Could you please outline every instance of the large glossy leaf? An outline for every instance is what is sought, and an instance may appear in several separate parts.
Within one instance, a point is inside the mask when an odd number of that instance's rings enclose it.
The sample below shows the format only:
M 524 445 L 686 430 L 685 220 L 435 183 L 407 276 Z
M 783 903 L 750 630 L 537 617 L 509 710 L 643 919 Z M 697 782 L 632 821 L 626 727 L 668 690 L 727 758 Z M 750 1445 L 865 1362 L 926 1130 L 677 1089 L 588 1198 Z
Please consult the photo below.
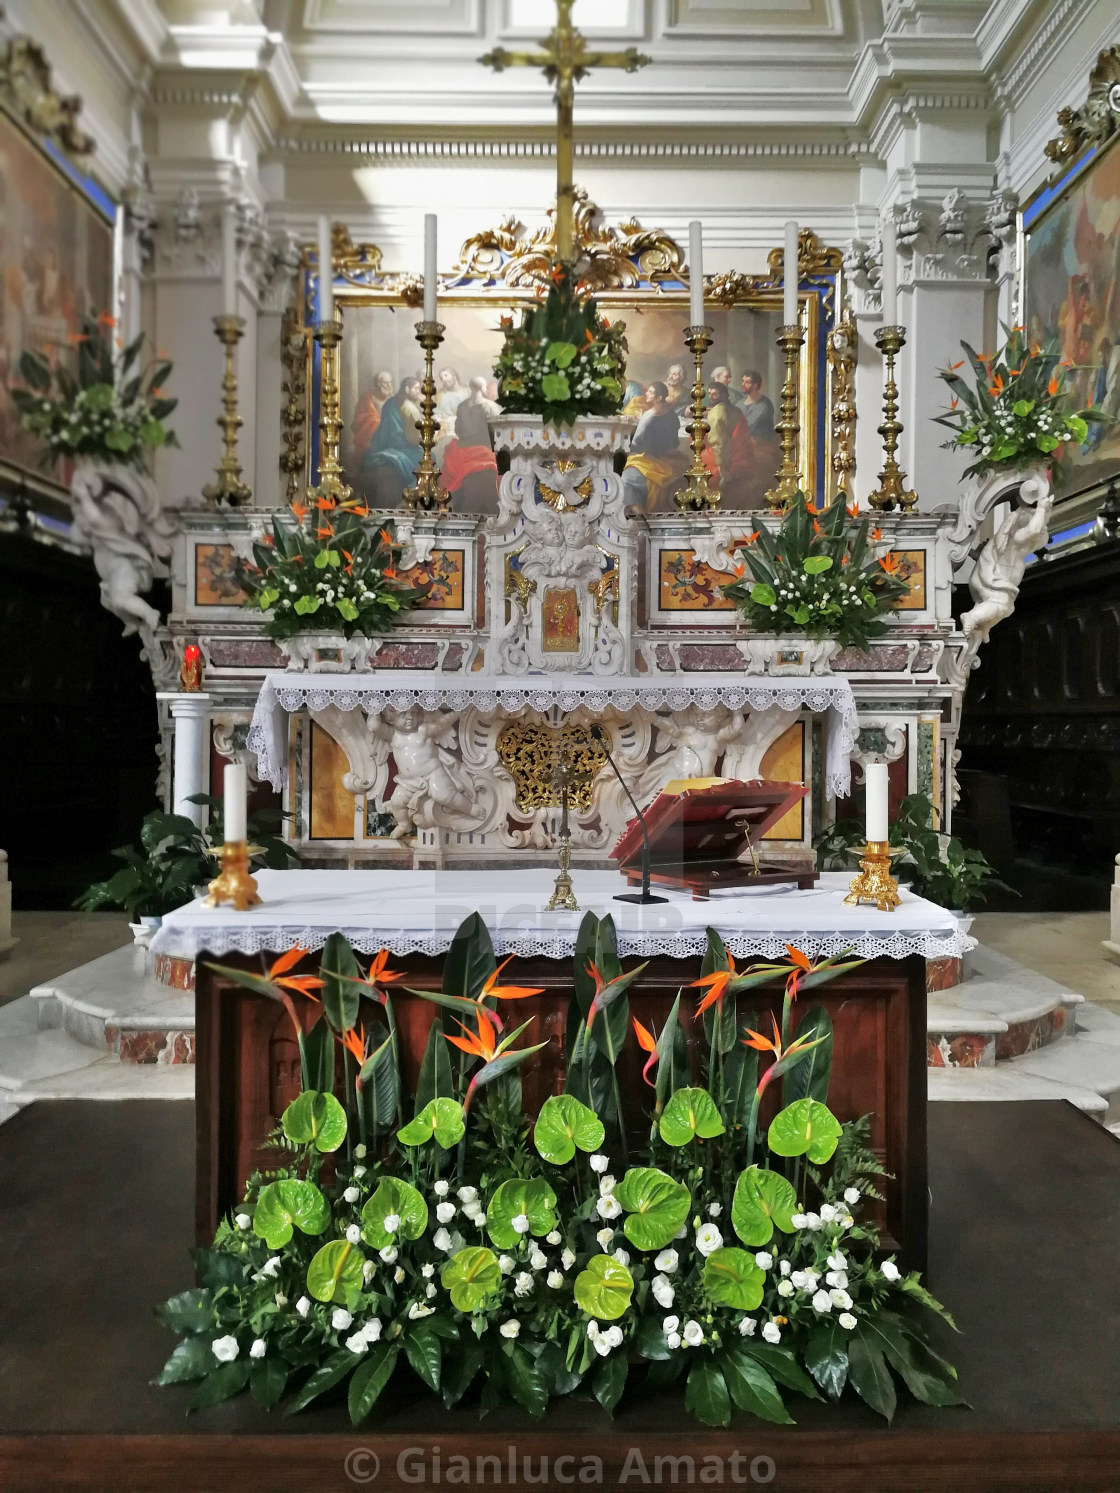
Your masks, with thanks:
M 833 1024 L 827 1012 L 821 1005 L 814 1005 L 805 1012 L 797 1028 L 796 1037 L 820 1041 L 786 1072 L 783 1081 L 783 1101 L 788 1104 L 800 1099 L 810 1098 L 824 1105 L 827 1101 L 833 1051 Z
M 246 1386 L 250 1377 L 251 1365 L 248 1359 L 241 1359 L 219 1365 L 201 1382 L 188 1404 L 188 1414 L 208 1408 L 231 1398 L 242 1391 Z
M 741 1020 L 739 1040 L 731 1052 L 726 1055 L 723 1066 L 723 1094 L 722 1111 L 725 1123 L 729 1129 L 740 1129 L 748 1124 L 750 1111 L 758 1080 L 759 1050 L 746 1047 L 742 1039 L 748 1027 L 758 1031 L 758 1020 L 752 1012 Z
M 203 1378 L 213 1369 L 215 1362 L 211 1345 L 211 1337 L 186 1337 L 178 1343 L 154 1383 L 160 1385 L 197 1381 Z
M 330 1207 L 320 1189 L 310 1181 L 288 1178 L 269 1183 L 261 1190 L 253 1215 L 253 1231 L 274 1251 L 292 1239 L 294 1226 L 311 1237 L 323 1234 L 330 1222 Z
M 735 1047 L 737 1041 L 736 1018 L 735 1014 L 736 1002 L 729 994 L 723 999 L 706 1008 L 702 1017 L 706 1041 L 710 1049 L 713 1044 L 720 1053 L 727 1054 Z M 707 930 L 708 944 L 702 961 L 701 977 L 728 969 L 728 956 L 726 947 L 718 931 L 709 926 Z
M 803 1355 L 806 1366 L 815 1381 L 831 1399 L 839 1399 L 848 1378 L 848 1331 L 840 1327 L 836 1320 L 820 1323 L 810 1334 L 805 1344 Z
M 634 1168 L 627 1171 L 615 1189 L 615 1198 L 628 1213 L 623 1226 L 628 1239 L 639 1248 L 647 1251 L 662 1249 L 669 1244 L 687 1217 L 691 1206 L 691 1194 L 687 1187 L 657 1168 Z
M 719 1359 L 729 1391 L 736 1406 L 770 1422 L 790 1424 L 792 1419 L 785 1407 L 780 1392 L 766 1368 L 747 1352 L 733 1346 L 724 1350 Z
M 445 957 L 442 980 L 442 989 L 446 994 L 475 1001 L 486 981 L 496 968 L 496 961 L 489 931 L 479 913 L 474 912 L 459 926 Z
M 877 1342 L 891 1368 L 901 1377 L 913 1396 L 922 1402 L 944 1407 L 965 1404 L 955 1385 L 956 1371 L 935 1353 L 916 1335 L 910 1323 L 897 1319 L 890 1312 L 878 1312 L 863 1318 L 859 1329 L 868 1341 Z
M 296 1415 L 321 1395 L 343 1380 L 362 1361 L 347 1348 L 341 1348 L 314 1370 L 293 1400 L 285 1408 L 285 1416 Z
M 594 1111 L 597 1115 L 614 1121 L 615 1109 L 611 1066 L 605 1054 L 589 1033 L 585 1020 L 581 1019 L 577 1023 L 572 1050 L 565 1077 L 565 1091 Z
M 457 1144 L 464 1134 L 465 1124 L 462 1106 L 453 1098 L 433 1098 L 411 1122 L 398 1131 L 398 1140 L 410 1147 L 421 1146 L 433 1140 L 442 1148 L 448 1149 Z
M 662 1140 L 674 1147 L 681 1147 L 696 1139 L 710 1139 L 724 1133 L 724 1125 L 711 1094 L 705 1089 L 697 1087 L 679 1089 L 672 1094 L 659 1120 L 659 1129 Z
M 363 1281 L 363 1255 L 346 1240 L 335 1240 L 327 1243 L 314 1255 L 307 1269 L 306 1284 L 309 1295 L 321 1302 L 342 1304 L 362 1290 Z
M 321 1017 L 306 1033 L 301 1033 L 299 1037 L 302 1084 L 303 1090 L 329 1093 L 333 1090 L 335 1066 L 335 1044 L 332 1030 L 327 1020 Z
M 380 1249 L 397 1241 L 398 1237 L 415 1240 L 424 1233 L 428 1223 L 428 1207 L 423 1197 L 415 1187 L 399 1178 L 388 1176 L 382 1178 L 374 1194 L 364 1205 L 361 1214 L 362 1237 L 374 1247 Z M 394 1232 L 385 1231 L 384 1218 L 395 1214 L 401 1221 Z
M 442 1343 L 440 1337 L 432 1331 L 426 1322 L 421 1320 L 419 1324 L 406 1334 L 404 1341 L 405 1352 L 411 1367 L 426 1385 L 435 1392 L 439 1393 L 442 1362 Z
M 282 1397 L 287 1383 L 289 1371 L 283 1360 L 275 1356 L 253 1361 L 250 1374 L 250 1391 L 255 1401 L 265 1409 L 272 1409 Z
M 523 1347 L 513 1342 L 503 1342 L 502 1349 L 505 1371 L 503 1375 L 505 1386 L 514 1400 L 533 1415 L 537 1417 L 543 1416 L 547 1408 L 548 1392 L 546 1384 L 533 1359 Z
M 707 1426 L 724 1426 L 730 1423 L 731 1400 L 722 1370 L 708 1354 L 697 1354 L 690 1365 L 686 1387 L 685 1404 L 687 1409 Z
M 352 1424 L 358 1424 L 367 1416 L 392 1375 L 400 1349 L 399 1340 L 382 1340 L 373 1345 L 363 1358 L 351 1379 L 348 1391 L 348 1406 Z
M 434 1098 L 455 1097 L 449 1045 L 445 1039 L 443 1022 L 438 1012 L 429 1032 L 418 1079 L 415 1097 L 415 1113 L 419 1114 Z
M 690 1083 L 690 1068 L 686 1035 L 679 1017 L 680 996 L 679 992 L 657 1041 L 658 1059 L 655 1092 L 658 1109 L 663 1110 L 673 1092 Z
M 595 1151 L 602 1145 L 605 1137 L 604 1127 L 594 1111 L 570 1094 L 550 1096 L 542 1106 L 534 1127 L 534 1145 L 543 1159 L 555 1165 L 562 1165 L 572 1160 L 577 1149 L 587 1153 Z
M 532 1179 L 512 1178 L 501 1184 L 490 1199 L 486 1211 L 486 1227 L 492 1242 L 500 1249 L 507 1250 L 515 1247 L 524 1236 L 513 1228 L 512 1219 L 524 1214 L 529 1220 L 529 1232 L 539 1238 L 557 1227 L 557 1221 L 555 1212 L 556 1196 L 551 1187 L 541 1178 Z
M 793 1233 L 792 1214 L 797 1211 L 796 1193 L 790 1182 L 776 1172 L 752 1166 L 743 1171 L 737 1180 L 732 1205 L 732 1225 L 742 1242 L 752 1247 L 762 1246 L 771 1240 L 775 1224 L 783 1233 Z
M 212 1291 L 205 1288 L 192 1288 L 169 1299 L 156 1308 L 156 1314 L 159 1321 L 174 1332 L 181 1334 L 204 1332 L 215 1325 Z
M 324 983 L 320 993 L 326 1018 L 337 1032 L 341 1032 L 356 1027 L 361 995 L 360 970 L 348 940 L 340 932 L 333 932 L 326 940 L 321 953 L 320 975 Z
M 809 1376 L 801 1366 L 793 1352 L 786 1347 L 752 1339 L 739 1345 L 740 1351 L 761 1364 L 776 1382 L 800 1393 L 806 1397 L 819 1400 L 820 1396 Z
M 501 1273 L 496 1255 L 488 1248 L 477 1246 L 460 1250 L 448 1260 L 441 1270 L 441 1284 L 449 1291 L 452 1303 L 459 1311 L 472 1312 L 490 1295 L 499 1290 L 501 1285 Z
M 709 1299 L 713 1302 L 739 1310 L 750 1311 L 758 1307 L 762 1300 L 765 1282 L 764 1273 L 747 1251 L 731 1246 L 715 1250 L 706 1258 L 702 1272 L 702 1285 Z
M 382 1132 L 393 1122 L 399 1100 L 399 1076 L 393 1037 L 391 1032 L 362 1064 L 359 1074 L 363 1102 L 366 1107 L 367 1121 L 371 1129 L 378 1133 Z
M 347 1128 L 346 1114 L 342 1106 L 333 1094 L 310 1091 L 305 1091 L 289 1104 L 283 1114 L 281 1124 L 286 1137 L 297 1145 L 312 1144 L 321 1154 L 336 1151 L 345 1139 Z
M 600 1254 L 591 1257 L 583 1271 L 576 1278 L 574 1284 L 574 1297 L 580 1308 L 594 1318 L 610 1321 L 622 1316 L 630 1305 L 634 1284 L 630 1270 L 608 1255 Z
M 614 1351 L 598 1367 L 591 1379 L 591 1387 L 596 1400 L 612 1416 L 624 1390 L 628 1372 L 628 1364 L 626 1354 Z
M 827 1162 L 834 1153 L 842 1132 L 839 1123 L 825 1105 L 815 1100 L 806 1098 L 794 1102 L 782 1110 L 771 1123 L 768 1133 L 768 1145 L 775 1154 L 786 1157 L 805 1155 L 815 1166 Z
M 848 1347 L 849 1381 L 866 1403 L 890 1422 L 896 1409 L 897 1397 L 893 1380 L 880 1345 L 859 1326 L 850 1335 Z
M 594 993 L 594 981 L 589 971 L 589 965 L 596 960 L 600 921 L 594 913 L 586 912 L 577 932 L 574 948 L 573 983 L 574 997 L 585 1021 Z

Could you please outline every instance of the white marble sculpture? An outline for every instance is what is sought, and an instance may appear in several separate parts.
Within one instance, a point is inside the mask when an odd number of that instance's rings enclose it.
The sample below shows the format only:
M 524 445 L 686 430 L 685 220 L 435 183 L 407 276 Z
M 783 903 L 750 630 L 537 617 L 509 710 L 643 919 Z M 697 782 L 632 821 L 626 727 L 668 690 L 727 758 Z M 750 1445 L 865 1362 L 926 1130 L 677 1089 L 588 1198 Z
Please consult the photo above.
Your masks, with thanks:
M 396 821 L 392 839 L 407 840 L 415 827 L 430 828 L 436 824 L 435 809 L 440 808 L 470 820 L 475 814 L 474 799 L 454 753 L 456 743 L 455 726 L 459 714 L 425 711 L 414 705 L 399 711 L 386 711 L 381 717 L 370 717 L 369 732 L 386 740 L 396 769 L 396 780 L 387 804 Z
M 1049 488 L 1036 496 L 1033 503 L 1010 508 L 997 523 L 991 538 L 979 553 L 969 586 L 975 605 L 961 617 L 961 625 L 970 642 L 975 638 L 977 646 L 987 640 L 993 627 L 1012 613 L 1025 570 L 1027 557 L 1048 543 L 1050 513 L 1055 499 Z

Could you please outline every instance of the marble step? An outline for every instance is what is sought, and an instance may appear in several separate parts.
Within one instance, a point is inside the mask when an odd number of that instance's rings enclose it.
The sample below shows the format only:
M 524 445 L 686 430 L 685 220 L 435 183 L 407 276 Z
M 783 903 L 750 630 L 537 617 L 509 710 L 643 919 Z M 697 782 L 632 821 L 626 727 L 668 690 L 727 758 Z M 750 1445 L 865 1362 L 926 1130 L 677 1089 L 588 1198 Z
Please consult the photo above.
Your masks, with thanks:
M 38 1008 L 39 1029 L 60 1029 L 80 1043 L 103 1054 L 107 1052 L 127 1063 L 169 1065 L 194 1063 L 194 991 L 173 989 L 149 972 L 146 950 L 130 944 L 34 987 L 29 996 Z
M 988 1101 L 999 1102 L 1018 1101 L 1067 1100 L 1083 1111 L 1103 1121 L 1108 1117 L 1109 1101 L 1092 1087 L 1019 1071 L 1016 1060 L 1004 1064 L 979 1070 L 955 1068 L 931 1068 L 927 1070 L 928 1097 L 930 1101 Z
M 927 1063 L 932 1068 L 987 1068 L 1048 1046 L 1071 1033 L 1084 1000 L 1082 995 L 981 945 L 972 953 L 972 977 L 956 987 L 931 993 L 927 1000 Z

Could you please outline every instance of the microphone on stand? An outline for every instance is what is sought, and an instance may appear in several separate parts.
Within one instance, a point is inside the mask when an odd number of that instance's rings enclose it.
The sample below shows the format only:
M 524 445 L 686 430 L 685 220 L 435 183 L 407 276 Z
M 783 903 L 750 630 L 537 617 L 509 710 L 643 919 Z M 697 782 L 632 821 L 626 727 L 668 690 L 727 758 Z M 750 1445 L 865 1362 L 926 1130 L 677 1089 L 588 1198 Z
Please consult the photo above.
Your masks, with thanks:
M 634 798 L 609 749 L 607 734 L 599 723 L 595 722 L 589 726 L 591 736 L 602 748 L 608 762 L 623 788 L 635 812 L 642 834 L 642 892 L 630 892 L 616 895 L 613 900 L 644 904 L 669 902 L 668 898 L 652 894 L 650 890 L 650 850 L 645 815 Z

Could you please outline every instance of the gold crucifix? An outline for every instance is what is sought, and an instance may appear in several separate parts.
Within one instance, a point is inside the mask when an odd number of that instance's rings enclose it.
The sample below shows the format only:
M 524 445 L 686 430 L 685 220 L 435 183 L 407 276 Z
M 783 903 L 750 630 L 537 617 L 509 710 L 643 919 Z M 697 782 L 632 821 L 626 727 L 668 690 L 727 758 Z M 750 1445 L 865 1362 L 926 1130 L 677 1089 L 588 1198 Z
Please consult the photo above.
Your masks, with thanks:
M 558 257 L 564 262 L 573 259 L 574 184 L 573 179 L 573 116 L 575 85 L 595 68 L 617 68 L 633 73 L 653 60 L 632 48 L 614 52 L 588 50 L 586 38 L 570 23 L 573 0 L 556 0 L 557 22 L 549 36 L 542 40 L 540 52 L 512 52 L 500 47 L 481 57 L 480 62 L 499 72 L 511 66 L 540 67 L 548 81 L 554 83 L 557 112 L 557 166 L 556 245 Z

